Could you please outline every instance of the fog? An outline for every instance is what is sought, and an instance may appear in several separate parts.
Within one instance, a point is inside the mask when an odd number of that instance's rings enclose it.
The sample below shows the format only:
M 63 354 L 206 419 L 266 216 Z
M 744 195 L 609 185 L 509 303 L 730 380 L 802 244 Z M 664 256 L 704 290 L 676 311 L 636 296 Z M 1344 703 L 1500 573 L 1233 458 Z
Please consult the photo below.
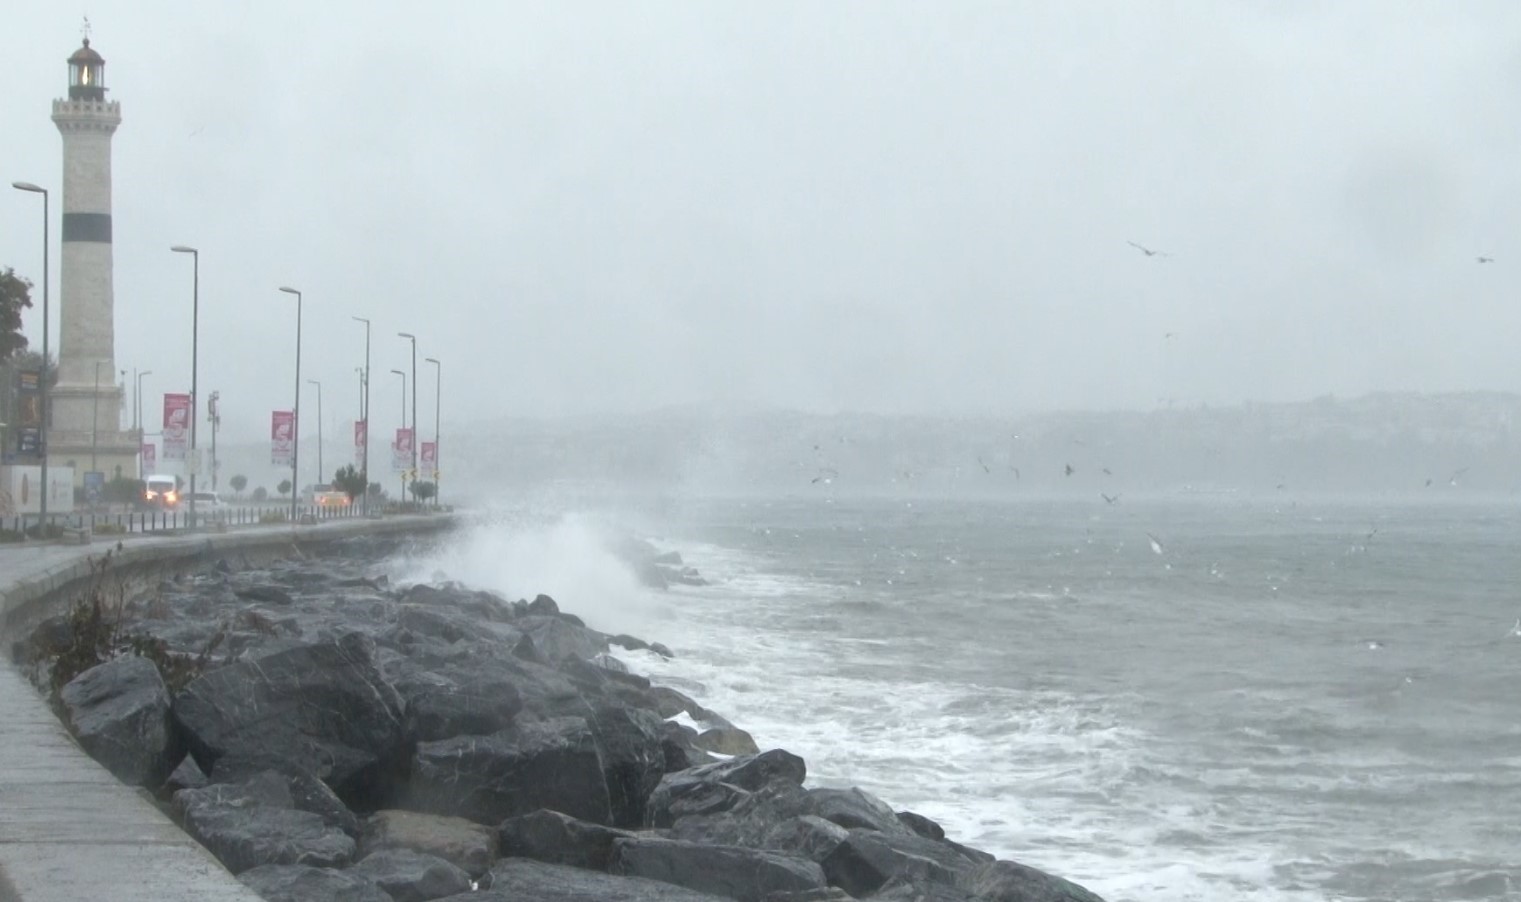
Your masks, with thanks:
M 434 383 L 422 357 L 442 358 L 445 432 L 509 418 L 632 413 L 679 405 L 973 416 L 1292 401 L 1379 391 L 1516 391 L 1518 187 L 1521 7 L 1511 3 L 797 3 L 205 4 L 102 0 L 88 14 L 123 123 L 114 140 L 117 368 L 154 370 L 146 394 L 189 389 L 191 266 L 170 244 L 201 248 L 201 392 L 221 392 L 225 442 L 257 442 L 293 392 L 294 305 L 280 284 L 305 291 L 303 378 L 322 380 L 329 441 L 356 415 L 365 332 L 352 315 L 373 320 L 373 434 L 379 451 L 402 406 L 393 367 L 411 370 L 404 330 L 419 335 L 420 418 L 430 431 Z M 77 8 L 35 3 L 6 10 L 10 46 L 0 103 L 6 176 L 61 190 L 60 138 L 48 117 L 81 34 Z M 41 281 L 36 201 L 11 191 L 0 207 L 1 264 Z

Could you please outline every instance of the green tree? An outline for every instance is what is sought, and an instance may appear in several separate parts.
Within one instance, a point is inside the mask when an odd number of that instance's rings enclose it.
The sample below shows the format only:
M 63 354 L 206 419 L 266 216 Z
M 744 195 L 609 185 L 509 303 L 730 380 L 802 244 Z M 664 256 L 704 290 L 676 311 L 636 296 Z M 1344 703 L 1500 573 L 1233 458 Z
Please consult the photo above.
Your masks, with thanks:
M 262 486 L 255 488 L 252 494 L 252 499 L 256 502 L 264 502 L 268 496 L 268 492 L 266 488 Z
M 421 501 L 426 501 L 432 498 L 436 493 L 436 487 L 434 483 L 430 481 L 416 481 L 411 484 L 411 489 L 414 499 Z
M 353 465 L 346 465 L 335 473 L 333 484 L 335 488 L 346 493 L 351 501 L 363 494 L 368 483 L 365 473 L 357 470 Z
M 291 491 L 293 487 L 292 483 L 288 478 L 280 482 L 277 486 L 277 493 L 283 496 L 287 494 Z
M 247 486 L 248 481 L 246 476 L 239 474 L 231 477 L 229 483 L 236 494 L 240 495 Z
M 15 354 L 28 348 L 28 340 L 22 332 L 22 310 L 33 307 L 30 297 L 31 282 L 15 274 L 14 269 L 7 267 L 0 271 L 0 363 L 6 362 Z

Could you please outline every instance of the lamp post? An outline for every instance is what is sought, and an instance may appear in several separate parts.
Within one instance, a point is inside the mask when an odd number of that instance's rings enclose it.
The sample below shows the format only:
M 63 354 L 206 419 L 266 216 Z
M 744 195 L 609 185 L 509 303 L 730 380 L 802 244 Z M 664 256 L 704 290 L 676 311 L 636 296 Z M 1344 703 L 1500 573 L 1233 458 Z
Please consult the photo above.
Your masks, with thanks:
M 192 380 L 189 410 L 190 428 L 190 492 L 189 523 L 190 529 L 194 530 L 197 524 L 196 483 L 199 466 L 197 440 L 197 428 L 199 404 L 198 387 L 198 277 L 199 255 L 197 249 L 182 245 L 175 245 L 170 248 L 171 252 L 191 254 L 193 259 L 192 361 Z
M 401 406 L 401 427 L 404 431 L 407 427 L 406 414 L 407 384 L 407 375 L 405 371 L 398 369 L 392 369 L 391 372 L 401 377 L 402 381 Z M 405 500 L 405 491 L 406 487 L 405 474 L 402 475 L 402 487 L 401 492 L 403 503 Z M 413 446 L 415 447 L 416 441 L 414 433 L 413 438 Z M 415 386 L 414 388 L 414 399 L 415 397 Z
M 440 459 L 440 433 L 441 383 L 441 363 L 438 359 L 429 357 L 424 360 L 435 365 L 435 384 L 436 388 L 435 411 L 434 473 L 433 478 L 435 507 L 439 506 L 439 484 L 440 480 L 437 474 L 441 472 Z
M 154 372 L 150 370 L 143 370 L 135 376 L 136 388 L 134 395 L 134 402 L 135 408 L 134 413 L 135 427 L 137 434 L 137 440 L 139 444 L 138 455 L 138 478 L 140 482 L 144 478 L 141 448 L 145 430 L 142 423 L 142 379 Z
M 317 392 L 318 436 L 318 447 L 317 451 L 318 473 L 317 483 L 322 485 L 324 471 L 323 466 L 322 447 L 323 443 L 322 404 L 321 382 L 317 380 L 307 380 L 308 384 L 316 385 Z
M 301 342 L 302 294 L 299 290 L 289 287 L 280 287 L 279 291 L 297 296 L 296 352 L 295 353 L 295 396 L 292 429 L 292 461 L 291 470 L 292 474 L 291 525 L 295 525 L 297 521 L 297 504 L 299 488 L 298 473 L 299 451 L 299 421 Z
M 413 431 L 412 446 L 411 470 L 413 489 L 413 502 L 416 503 L 415 487 L 418 465 L 418 447 L 416 405 L 417 388 L 416 371 L 416 336 L 410 333 L 400 332 L 398 336 L 409 340 L 411 344 L 412 413 L 412 425 Z
M 212 429 L 211 448 L 211 464 L 212 490 L 214 494 L 218 489 L 218 481 L 219 465 L 217 455 L 217 435 L 220 425 L 220 416 L 218 403 L 219 399 L 219 391 L 214 391 L 209 395 L 208 406 L 208 421 Z
M 43 324 L 42 369 L 39 387 L 41 412 L 41 425 L 39 431 L 39 450 L 41 457 L 41 490 L 39 524 L 39 536 L 46 536 L 48 497 L 49 493 L 48 472 L 48 432 L 50 418 L 48 364 L 50 350 L 49 339 L 50 297 L 49 284 L 49 242 L 50 232 L 49 195 L 48 191 L 33 183 L 17 181 L 12 183 L 13 188 L 27 192 L 41 194 L 43 198 Z
M 365 484 L 362 494 L 362 513 L 368 515 L 368 484 L 369 408 L 370 361 L 370 336 L 371 324 L 369 319 L 355 316 L 351 318 L 364 324 L 366 337 L 365 346 L 365 365 L 361 374 L 361 419 L 364 424 L 364 440 L 361 452 L 361 468 Z
M 93 474 L 97 469 L 98 431 L 99 383 L 99 372 L 101 361 L 97 360 L 94 364 L 94 391 L 92 400 L 91 459 L 90 470 Z

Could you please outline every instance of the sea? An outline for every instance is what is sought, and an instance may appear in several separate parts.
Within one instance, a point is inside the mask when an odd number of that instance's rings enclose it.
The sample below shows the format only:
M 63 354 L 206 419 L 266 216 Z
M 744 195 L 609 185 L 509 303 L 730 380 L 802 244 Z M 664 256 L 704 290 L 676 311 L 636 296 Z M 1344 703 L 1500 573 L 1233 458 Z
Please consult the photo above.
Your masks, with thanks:
M 751 733 L 762 748 L 783 747 L 806 759 L 809 786 L 855 786 L 942 823 L 951 839 L 1072 879 L 1112 901 L 1521 900 L 1521 503 L 1514 499 L 1419 500 L 1213 496 L 1104 499 L 839 498 L 819 494 L 783 498 L 671 499 L 613 510 L 587 503 L 500 505 L 446 550 L 412 569 L 524 598 L 545 591 L 594 627 L 666 643 L 676 656 L 624 653 L 630 667 L 682 690 Z M 628 533 L 679 553 L 709 584 L 647 590 L 610 547 Z

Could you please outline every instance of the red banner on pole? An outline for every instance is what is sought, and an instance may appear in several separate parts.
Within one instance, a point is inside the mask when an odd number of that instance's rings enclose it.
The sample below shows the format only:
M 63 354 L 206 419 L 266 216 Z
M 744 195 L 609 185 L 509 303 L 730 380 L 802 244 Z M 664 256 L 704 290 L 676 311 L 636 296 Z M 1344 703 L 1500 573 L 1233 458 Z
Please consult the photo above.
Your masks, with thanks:
M 168 461 L 184 461 L 187 455 L 189 422 L 192 414 L 190 396 L 183 393 L 166 393 L 164 397 L 163 416 L 163 460 Z
M 420 446 L 420 461 L 419 465 L 422 470 L 427 471 L 434 469 L 437 463 L 437 446 L 435 442 L 431 442 L 423 441 Z
M 272 411 L 272 427 L 271 431 L 272 451 L 272 464 L 278 466 L 290 466 L 293 461 L 295 438 L 295 423 L 293 411 Z
M 355 468 L 363 468 L 365 464 L 365 453 L 367 442 L 367 420 L 356 420 L 354 424 L 354 449 L 355 453 L 354 464 Z
M 403 429 L 399 428 L 396 432 L 396 438 L 392 446 L 393 456 L 393 470 L 397 472 L 405 472 L 411 468 L 413 460 L 413 430 L 408 428 Z
M 156 446 L 152 443 L 142 443 L 140 451 L 141 455 L 141 466 L 143 474 L 153 474 L 157 466 L 157 461 Z

